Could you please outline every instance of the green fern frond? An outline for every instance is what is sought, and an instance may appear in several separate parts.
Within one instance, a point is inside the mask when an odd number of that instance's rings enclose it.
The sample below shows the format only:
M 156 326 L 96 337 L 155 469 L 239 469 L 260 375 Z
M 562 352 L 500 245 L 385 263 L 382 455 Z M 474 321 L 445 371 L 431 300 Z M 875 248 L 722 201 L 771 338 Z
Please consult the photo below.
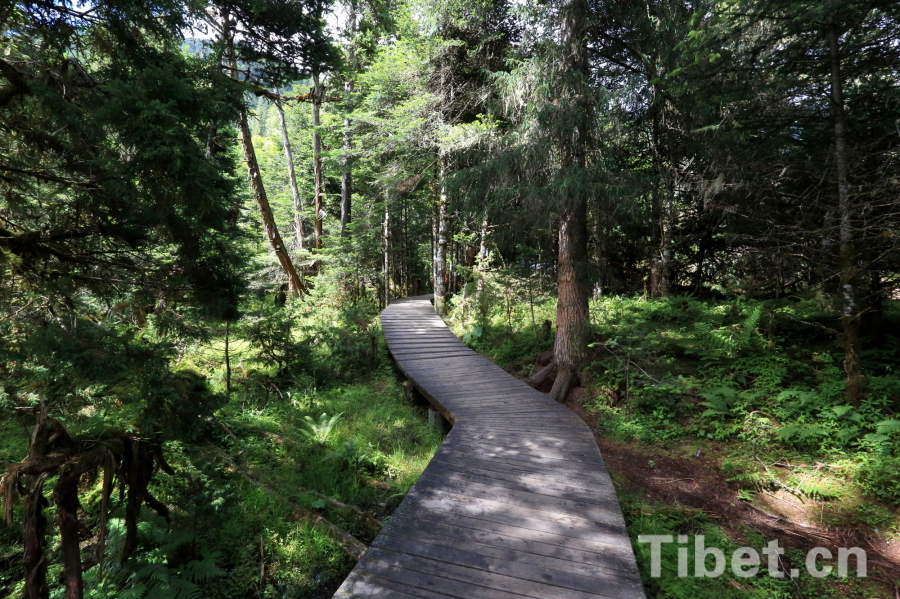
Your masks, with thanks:
M 841 495 L 841 490 L 834 481 L 821 480 L 817 479 L 801 479 L 791 481 L 794 487 L 805 495 L 811 498 L 823 500 L 829 500 L 838 499 Z
M 219 577 L 223 576 L 227 573 L 216 565 L 214 557 L 218 557 L 214 553 L 208 558 L 201 560 L 193 560 L 185 566 L 183 574 L 186 580 L 192 583 L 198 584 L 202 584 Z
M 165 583 L 169 581 L 169 568 L 164 563 L 150 563 L 142 566 L 136 570 L 135 577 L 137 580 L 150 581 L 158 583 L 161 582 Z
M 329 417 L 326 413 L 322 413 L 319 418 L 318 421 L 309 416 L 305 416 L 306 425 L 306 429 L 299 432 L 312 441 L 323 444 L 326 443 L 335 425 L 342 418 L 342 413 L 335 414 Z

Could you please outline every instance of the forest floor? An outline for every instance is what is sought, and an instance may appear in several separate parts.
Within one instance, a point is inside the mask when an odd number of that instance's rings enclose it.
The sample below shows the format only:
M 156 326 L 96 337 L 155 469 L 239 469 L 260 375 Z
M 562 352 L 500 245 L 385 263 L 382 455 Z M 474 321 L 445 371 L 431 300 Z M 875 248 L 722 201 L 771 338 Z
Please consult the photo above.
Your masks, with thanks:
M 900 580 L 900 539 L 864 532 L 857 528 L 823 525 L 823 513 L 827 503 L 796 495 L 782 488 L 757 494 L 751 502 L 738 498 L 739 490 L 722 471 L 722 460 L 736 449 L 732 446 L 709 441 L 694 443 L 683 441 L 649 445 L 638 442 L 616 441 L 595 433 L 595 438 L 619 493 L 624 496 L 623 507 L 629 516 L 651 515 L 652 511 L 671 506 L 690 516 L 712 520 L 731 539 L 745 543 L 751 530 L 768 540 L 777 539 L 780 546 L 806 551 L 816 547 L 825 547 L 837 552 L 838 547 L 863 547 L 868 553 L 868 568 L 878 569 L 869 576 L 883 585 L 881 596 L 892 598 L 898 593 L 895 581 Z M 575 388 L 565 405 L 580 416 L 594 431 L 598 429 L 598 414 L 585 409 L 578 399 L 584 392 L 584 388 Z M 804 565 L 785 562 L 785 569 Z

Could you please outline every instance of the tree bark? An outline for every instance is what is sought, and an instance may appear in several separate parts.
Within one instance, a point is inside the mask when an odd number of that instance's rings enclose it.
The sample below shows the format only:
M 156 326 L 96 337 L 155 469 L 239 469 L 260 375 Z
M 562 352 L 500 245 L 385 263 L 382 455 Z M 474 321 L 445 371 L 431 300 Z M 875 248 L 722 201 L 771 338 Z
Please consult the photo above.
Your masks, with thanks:
M 389 196 L 386 192 L 384 209 L 383 232 L 383 261 L 384 301 L 385 308 L 389 305 L 391 299 L 390 284 L 391 280 L 390 271 L 391 266 L 390 261 L 390 223 Z
M 63 563 L 65 594 L 65 599 L 83 599 L 83 585 L 79 539 L 78 534 L 78 510 L 80 506 L 78 495 L 78 484 L 81 477 L 74 467 L 69 467 L 68 471 L 64 470 L 59 479 L 54 490 L 54 497 L 57 508 Z
M 560 217 L 558 269 L 557 331 L 554 348 L 554 360 L 557 373 L 550 396 L 557 401 L 564 401 L 571 387 L 578 382 L 578 373 L 587 356 L 587 344 L 590 333 L 590 324 L 588 303 L 589 291 L 585 278 L 587 250 L 586 202 L 582 199 L 563 211 Z
M 242 109 L 239 114 L 238 129 L 244 157 L 247 164 L 249 181 L 261 214 L 265 233 L 287 277 L 290 291 L 298 295 L 305 290 L 305 285 L 295 268 L 279 233 L 267 196 L 252 141 L 252 135 L 249 127 L 246 110 Z M 227 13 L 223 13 L 222 32 L 225 42 L 225 70 L 228 75 L 235 78 L 237 74 L 237 64 L 233 46 L 234 25 Z
M 257 161 L 245 110 L 241 110 L 239 118 L 239 129 L 241 142 L 247 166 L 250 183 L 259 207 L 265 232 L 276 255 L 283 269 L 287 275 L 290 291 L 298 295 L 305 290 L 305 286 L 294 266 L 280 235 L 266 193 Z
M 656 110 L 653 117 L 652 140 L 653 145 L 652 150 L 655 169 L 659 179 L 658 183 L 654 185 L 652 199 L 652 245 L 651 252 L 650 297 L 667 297 L 669 293 L 669 261 L 671 254 L 670 241 L 669 203 L 670 185 L 668 176 L 660 154 L 660 112 Z M 662 92 L 654 85 L 654 103 L 660 103 L 659 97 Z
M 587 283 L 587 203 L 583 193 L 577 190 L 561 198 L 559 230 L 557 328 L 552 365 L 558 372 L 549 396 L 557 401 L 563 402 L 572 386 L 578 382 L 578 373 L 586 358 L 590 327 L 588 302 L 589 290 Z M 563 171 L 581 171 L 585 166 L 591 115 L 589 100 L 585 91 L 589 73 L 585 25 L 588 13 L 587 0 L 567 0 L 562 7 L 561 41 L 563 54 L 560 63 L 560 78 L 566 81 L 573 104 L 569 109 L 577 118 L 564 133 L 561 154 Z
M 49 599 L 49 587 L 47 583 L 47 569 L 46 544 L 47 522 L 44 511 L 48 504 L 43 492 L 45 483 L 51 473 L 44 472 L 26 476 L 24 508 L 24 528 L 23 532 L 24 542 L 23 564 L 25 575 L 24 599 Z M 46 455 L 48 442 L 47 425 L 47 409 L 42 399 L 37 415 L 37 421 L 32 434 L 28 459 L 38 461 Z M 12 507 L 4 504 L 4 515 L 9 519 L 12 513 Z
M 476 289 L 478 293 L 483 292 L 485 283 L 484 278 L 484 272 L 486 271 L 488 254 L 487 238 L 488 234 L 488 226 L 489 224 L 487 212 L 486 210 L 481 223 L 480 242 L 476 266 L 477 266 L 478 276 L 476 284 Z
M 287 126 L 284 111 L 280 101 L 275 101 L 275 105 L 279 118 L 282 141 L 286 160 L 289 179 L 289 183 L 291 191 L 295 238 L 299 249 L 304 249 L 304 235 L 302 217 L 302 200 L 299 192 L 291 145 L 289 139 Z M 276 94 L 279 92 L 276 88 Z
M 845 397 L 854 405 L 858 405 L 865 381 L 860 361 L 862 350 L 860 330 L 860 312 L 857 297 L 858 277 L 855 250 L 853 246 L 853 212 L 848 181 L 847 132 L 843 92 L 838 25 L 832 12 L 828 34 L 831 69 L 831 99 L 834 125 L 835 147 L 834 153 L 837 179 L 839 227 L 838 235 L 839 241 L 840 294 L 841 304 L 842 340 L 845 351 L 844 369 L 846 374 Z
M 442 317 L 446 312 L 447 286 L 447 253 L 448 237 L 447 204 L 448 199 L 445 181 L 447 166 L 447 159 L 442 151 L 440 159 L 440 188 L 437 206 L 436 225 L 434 251 L 434 270 L 433 274 L 434 284 L 434 304 L 436 312 Z
M 323 232 L 322 225 L 322 196 L 323 192 L 322 185 L 321 139 L 319 128 L 321 124 L 320 115 L 320 109 L 323 96 L 318 75 L 314 73 L 313 80 L 313 90 L 311 94 L 313 135 L 312 134 L 313 146 L 314 194 L 314 245 L 315 249 L 321 249 Z
M 47 581 L 46 537 L 47 521 L 43 511 L 48 502 L 42 493 L 47 474 L 27 476 L 27 491 L 24 503 L 24 544 L 23 565 L 25 573 L 25 580 L 24 599 L 49 599 L 49 589 Z
M 351 139 L 351 122 L 349 116 L 344 116 L 343 145 L 344 154 L 342 162 L 343 166 L 341 194 L 341 227 L 340 234 L 342 238 L 348 235 L 347 227 L 351 220 L 352 196 L 352 159 L 350 153 L 352 148 Z M 351 2 L 347 26 L 350 37 L 347 61 L 352 67 L 355 62 L 355 49 L 352 37 L 355 32 L 356 24 L 356 12 Z M 344 84 L 345 100 L 346 105 L 345 110 L 349 110 L 351 95 L 354 90 L 352 78 L 349 74 Z

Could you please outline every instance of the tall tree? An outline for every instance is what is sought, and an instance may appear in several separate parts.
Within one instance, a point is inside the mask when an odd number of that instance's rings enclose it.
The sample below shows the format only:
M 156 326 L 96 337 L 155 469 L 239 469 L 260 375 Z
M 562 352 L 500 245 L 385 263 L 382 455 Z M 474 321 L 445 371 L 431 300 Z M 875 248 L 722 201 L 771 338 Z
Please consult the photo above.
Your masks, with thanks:
M 357 24 L 357 11 L 354 1 L 350 0 L 347 7 L 348 11 L 345 33 L 347 40 L 345 61 L 348 67 L 344 83 L 344 100 L 347 112 L 344 117 L 343 128 L 343 152 L 342 163 L 343 169 L 341 181 L 341 213 L 340 220 L 341 224 L 340 235 L 344 238 L 348 233 L 348 226 L 352 218 L 352 200 L 353 184 L 352 165 L 351 120 L 349 114 L 350 103 L 354 89 L 353 76 L 354 71 L 358 68 L 355 43 L 355 39 Z
M 298 248 L 302 250 L 304 246 L 304 234 L 302 218 L 302 202 L 298 186 L 293 154 L 284 110 L 279 92 L 275 89 L 276 96 L 273 100 L 278 116 L 283 149 L 284 151 L 292 202 L 295 238 Z
M 516 196 L 516 201 L 531 207 L 542 216 L 556 217 L 555 235 L 557 246 L 557 333 L 552 362 L 528 380 L 531 385 L 540 386 L 552 378 L 551 397 L 562 402 L 576 381 L 586 356 L 590 329 L 588 302 L 591 280 L 591 268 L 588 261 L 587 207 L 589 198 L 601 194 L 602 162 L 596 146 L 597 114 L 595 110 L 597 95 L 592 87 L 587 36 L 592 11 L 585 0 L 566 0 L 538 12 L 539 18 L 561 23 L 559 30 L 547 39 L 539 28 L 533 34 L 541 39 L 532 44 L 534 55 L 522 61 L 515 71 L 499 78 L 502 84 L 505 110 L 514 127 L 500 142 L 492 157 L 477 167 L 467 179 L 486 182 L 487 192 Z M 486 192 L 476 184 L 477 195 Z
M 576 189 L 564 191 L 559 206 L 559 234 L 557 329 L 553 358 L 557 373 L 550 395 L 558 401 L 564 401 L 571 387 L 577 382 L 579 371 L 585 360 L 590 330 L 588 304 L 589 290 L 587 256 L 587 197 L 583 191 Z M 592 95 L 587 90 L 590 78 L 586 32 L 589 13 L 587 0 L 566 0 L 560 8 L 560 54 L 558 61 L 561 102 L 569 104 L 563 108 L 569 113 L 561 131 L 560 167 L 568 176 L 577 175 L 585 170 L 587 154 L 591 146 L 592 116 Z
M 314 72 L 312 79 L 312 88 L 310 92 L 310 99 L 312 115 L 312 148 L 313 174 L 314 236 L 314 246 L 317 250 L 322 248 L 323 226 L 323 195 L 322 148 L 320 126 L 321 128 L 321 106 L 324 99 L 324 89 L 318 72 Z
M 725 15 L 740 35 L 732 61 L 752 76 L 759 88 L 767 84 L 766 105 L 749 101 L 741 113 L 747 130 L 758 129 L 771 143 L 756 147 L 748 162 L 764 165 L 757 173 L 778 172 L 777 177 L 755 175 L 757 191 L 755 202 L 766 206 L 770 212 L 755 217 L 766 224 L 759 242 L 786 247 L 810 264 L 802 278 L 831 292 L 841 327 L 835 331 L 844 349 L 845 393 L 848 402 L 858 403 L 863 396 L 864 386 L 862 325 L 866 314 L 876 311 L 880 270 L 896 262 L 897 248 L 889 231 L 899 223 L 890 202 L 891 142 L 874 133 L 896 117 L 896 87 L 888 82 L 897 75 L 900 12 L 896 3 L 882 1 L 797 2 L 763 0 L 738 3 Z

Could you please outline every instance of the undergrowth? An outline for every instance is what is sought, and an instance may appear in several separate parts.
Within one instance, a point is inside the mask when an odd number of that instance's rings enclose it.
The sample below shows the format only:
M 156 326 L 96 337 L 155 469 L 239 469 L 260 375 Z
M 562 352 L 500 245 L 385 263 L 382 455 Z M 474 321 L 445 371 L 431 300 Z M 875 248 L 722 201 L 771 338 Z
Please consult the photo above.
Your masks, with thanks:
M 156 471 L 149 489 L 169 510 L 168 521 L 144 507 L 140 514 L 138 546 L 127 561 L 120 563 L 123 521 L 121 499 L 113 496 L 104 563 L 91 562 L 94 545 L 84 548 L 86 597 L 93 599 L 130 598 L 137 599 L 330 597 L 355 563 L 308 514 L 316 514 L 367 544 L 377 532 L 377 522 L 389 516 L 429 461 L 442 439 L 428 424 L 424 409 L 405 400 L 379 331 L 376 306 L 363 300 L 348 303 L 324 276 L 312 294 L 280 306 L 264 294 L 247 303 L 240 321 L 201 334 L 176 338 L 174 370 L 188 370 L 202 378 L 221 406 L 187 434 L 167 441 L 163 450 L 173 473 Z M 33 418 L 30 410 L 5 405 L 0 424 L 0 460 L 13 464 L 26 457 Z M 0 522 L 0 597 L 18 596 L 22 591 L 21 527 Z M 53 597 L 61 597 L 57 531 L 51 523 L 49 560 Z M 70 431 L 78 431 L 98 413 L 90 406 L 76 414 L 55 414 Z M 99 480 L 81 498 L 86 521 L 100 509 Z M 46 511 L 49 523 L 56 522 L 52 507 Z M 226 369 L 226 336 L 230 376 Z

